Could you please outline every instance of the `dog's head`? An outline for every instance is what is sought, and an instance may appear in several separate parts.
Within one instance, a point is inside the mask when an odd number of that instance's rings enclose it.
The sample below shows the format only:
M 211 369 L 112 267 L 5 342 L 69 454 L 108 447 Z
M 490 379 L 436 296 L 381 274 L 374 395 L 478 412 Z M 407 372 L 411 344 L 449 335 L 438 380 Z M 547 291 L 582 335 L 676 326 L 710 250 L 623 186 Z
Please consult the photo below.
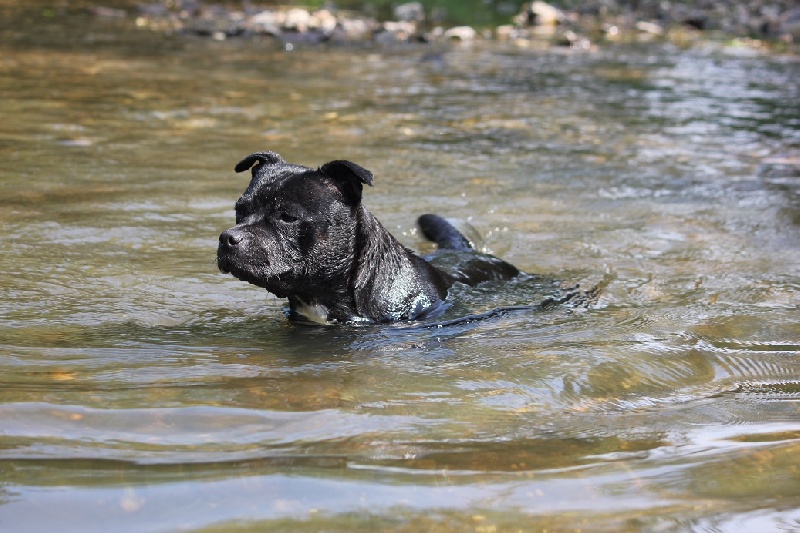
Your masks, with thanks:
M 259 152 L 250 155 L 236 165 L 235 170 L 239 173 L 251 168 L 252 176 L 250 184 L 236 203 L 236 225 L 220 234 L 217 255 L 218 268 L 225 273 L 230 273 L 242 280 L 264 288 L 280 297 L 312 295 L 319 290 L 329 291 L 350 274 L 355 255 L 356 218 L 361 199 L 363 184 L 372 185 L 373 177 L 370 172 L 354 163 L 342 160 L 332 161 L 316 169 L 287 163 L 281 156 L 272 152 Z

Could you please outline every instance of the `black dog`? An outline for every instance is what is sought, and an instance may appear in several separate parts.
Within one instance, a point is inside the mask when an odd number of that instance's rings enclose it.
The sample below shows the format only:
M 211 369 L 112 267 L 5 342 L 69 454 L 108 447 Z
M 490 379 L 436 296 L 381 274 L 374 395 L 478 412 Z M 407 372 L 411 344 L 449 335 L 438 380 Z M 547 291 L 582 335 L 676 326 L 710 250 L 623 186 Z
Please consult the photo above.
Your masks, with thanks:
M 492 279 L 509 279 L 521 273 L 515 267 L 497 258 L 476 252 L 465 237 L 449 223 L 437 215 L 422 215 L 417 222 L 426 239 L 437 243 L 439 247 L 468 257 L 452 272 L 444 272 L 400 244 L 361 203 L 363 183 L 372 186 L 373 174 L 358 165 L 346 160 L 331 161 L 316 169 L 290 164 L 274 152 L 258 152 L 247 157 L 234 167 L 238 173 L 252 168 L 252 181 L 236 204 L 236 225 L 220 234 L 217 255 L 218 268 L 223 272 L 268 290 L 279 297 L 288 297 L 292 316 L 301 315 L 313 321 L 329 324 L 355 322 L 379 323 L 427 318 L 443 312 L 443 303 L 452 284 L 460 282 L 472 285 Z

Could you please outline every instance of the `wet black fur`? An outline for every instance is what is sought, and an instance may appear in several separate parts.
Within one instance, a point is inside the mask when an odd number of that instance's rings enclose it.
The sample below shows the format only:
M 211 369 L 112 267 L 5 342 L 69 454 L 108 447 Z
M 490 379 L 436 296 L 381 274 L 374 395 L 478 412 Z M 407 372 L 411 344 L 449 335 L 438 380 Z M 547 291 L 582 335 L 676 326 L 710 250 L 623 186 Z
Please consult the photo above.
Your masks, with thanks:
M 440 313 L 450 285 L 457 282 L 472 284 L 491 279 L 508 279 L 520 274 L 516 268 L 500 259 L 475 252 L 467 239 L 444 219 L 436 215 L 424 215 L 417 220 L 424 236 L 444 249 L 468 255 L 471 259 L 455 272 L 445 272 L 436 268 L 397 241 L 361 203 L 363 185 L 373 185 L 373 174 L 351 161 L 331 161 L 316 169 L 288 163 L 274 152 L 258 152 L 247 157 L 234 167 L 238 173 L 251 168 L 252 181 L 236 204 L 236 225 L 220 234 L 217 256 L 219 269 L 289 300 L 292 314 L 330 323 L 357 322 L 385 322 L 420 319 Z

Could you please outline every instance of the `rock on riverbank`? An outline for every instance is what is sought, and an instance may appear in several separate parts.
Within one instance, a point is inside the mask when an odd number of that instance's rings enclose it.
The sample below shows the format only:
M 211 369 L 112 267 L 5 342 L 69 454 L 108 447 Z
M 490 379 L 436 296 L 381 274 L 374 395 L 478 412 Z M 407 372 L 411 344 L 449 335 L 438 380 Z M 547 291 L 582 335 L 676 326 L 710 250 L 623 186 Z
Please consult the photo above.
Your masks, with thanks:
M 245 2 L 243 7 L 222 6 L 195 0 L 163 0 L 139 5 L 134 12 L 108 7 L 96 6 L 90 10 L 99 17 L 133 17 L 138 26 L 223 40 L 234 37 L 267 36 L 289 43 L 346 42 L 370 41 L 380 43 L 423 42 L 446 40 L 504 39 L 518 42 L 549 36 L 551 43 L 589 49 L 589 37 L 604 34 L 606 38 L 619 38 L 625 35 L 653 37 L 667 34 L 672 31 L 718 32 L 728 36 L 768 40 L 793 45 L 800 44 L 800 9 L 793 0 L 753 1 L 745 3 L 731 0 L 686 3 L 645 0 L 634 1 L 604 0 L 571 3 L 576 8 L 562 9 L 542 1 L 524 3 L 518 12 L 509 14 L 509 24 L 482 31 L 464 25 L 444 26 L 448 14 L 440 10 L 426 10 L 422 2 L 410 2 L 396 6 L 387 21 L 358 12 L 333 9 L 310 10 L 297 7 L 264 7 Z

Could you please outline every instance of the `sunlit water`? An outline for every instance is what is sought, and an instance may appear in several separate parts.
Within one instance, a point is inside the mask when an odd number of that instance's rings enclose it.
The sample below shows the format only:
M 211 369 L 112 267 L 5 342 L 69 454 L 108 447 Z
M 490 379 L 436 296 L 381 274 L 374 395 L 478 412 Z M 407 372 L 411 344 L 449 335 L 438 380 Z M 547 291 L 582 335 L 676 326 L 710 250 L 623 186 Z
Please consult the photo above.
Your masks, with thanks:
M 132 30 L 124 23 L 33 16 L 4 21 L 0 42 L 0 258 L 0 530 L 23 530 L 326 529 L 626 530 L 687 528 L 753 531 L 800 526 L 800 208 L 796 164 L 800 142 L 800 63 L 795 59 L 700 43 L 683 50 L 671 44 L 608 45 L 583 53 L 492 45 L 446 48 L 300 47 L 289 53 L 269 41 L 212 42 Z M 489 250 L 529 272 L 570 285 L 610 282 L 596 304 L 588 309 L 563 307 L 435 328 L 435 323 L 349 328 L 304 327 L 287 323 L 284 302 L 215 270 L 216 236 L 233 223 L 233 204 L 247 182 L 231 168 L 244 154 L 271 148 L 290 161 L 315 166 L 332 159 L 351 159 L 376 173 L 376 187 L 365 191 L 365 203 L 404 244 L 430 252 L 413 228 L 417 214 L 434 211 L 452 219 Z M 447 319 L 543 299 L 558 285 L 540 278 L 455 291 Z

